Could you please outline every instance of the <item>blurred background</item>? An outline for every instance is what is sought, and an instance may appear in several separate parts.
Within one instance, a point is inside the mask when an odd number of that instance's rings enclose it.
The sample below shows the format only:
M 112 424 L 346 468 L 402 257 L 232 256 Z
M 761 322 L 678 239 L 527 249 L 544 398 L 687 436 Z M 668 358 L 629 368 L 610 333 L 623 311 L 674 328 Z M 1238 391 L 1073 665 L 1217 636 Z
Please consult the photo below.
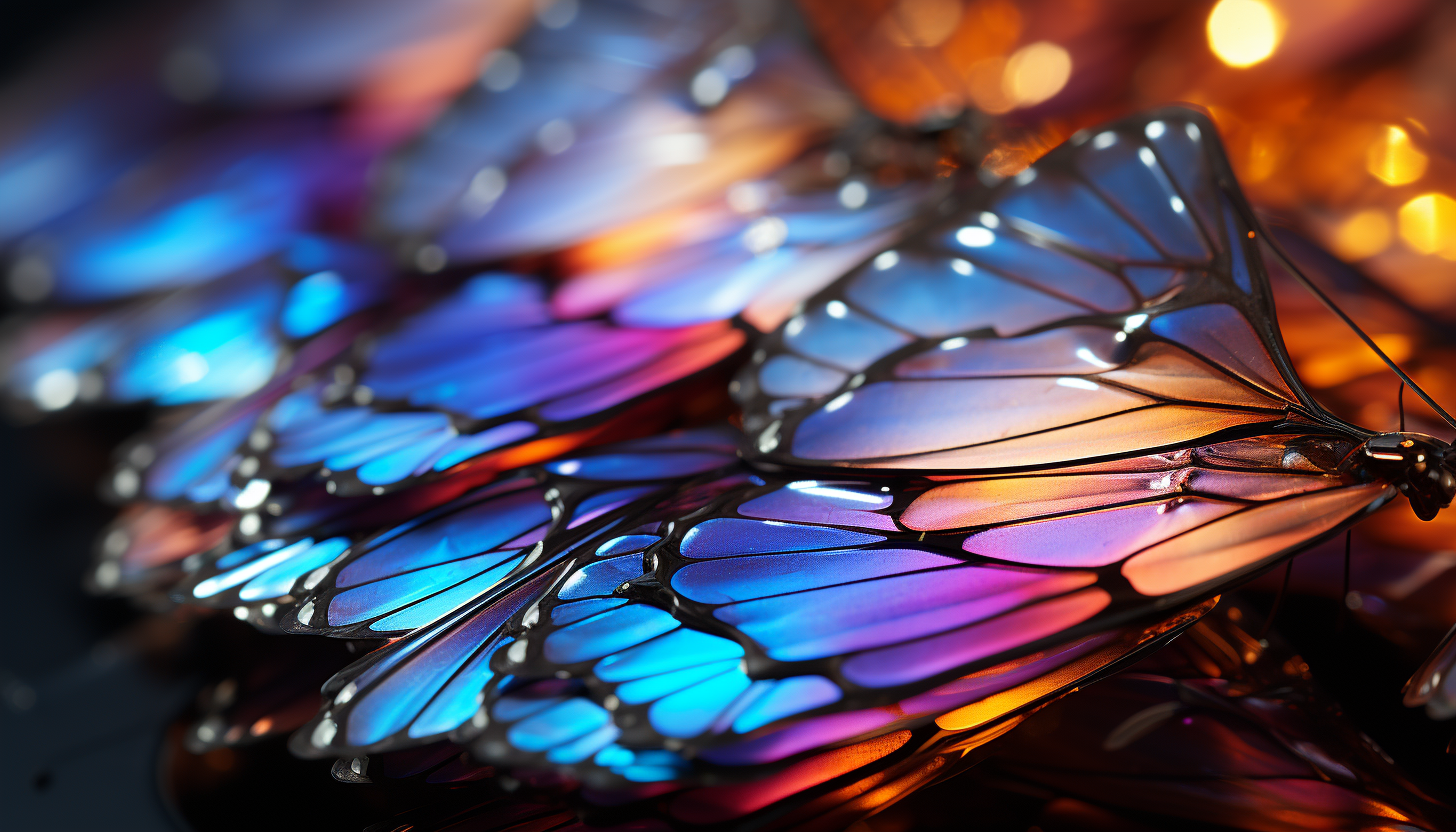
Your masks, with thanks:
M 165 431 L 210 403 L 247 397 L 289 366 L 308 336 L 453 285 L 465 274 L 504 265 L 570 288 L 705 238 L 725 202 L 747 223 L 759 194 L 744 183 L 810 181 L 851 210 L 874 194 L 978 170 L 1009 177 L 1080 129 L 1159 104 L 1188 101 L 1212 113 L 1246 193 L 1295 257 L 1436 401 L 1456 404 L 1456 5 L 1432 0 L 1235 0 L 1153 3 L 1136 0 L 823 0 L 717 3 L 710 12 L 675 3 L 644 4 L 662 19 L 630 34 L 647 70 L 615 76 L 565 72 L 521 101 L 504 97 L 543 66 L 571 67 L 606 48 L 588 38 L 562 45 L 543 36 L 590 20 L 591 0 L 432 0 L 415 4 L 298 0 L 121 3 L 20 1 L 0 7 L 0 232 L 8 310 L 0 337 L 9 419 L 0 435 L 3 481 L 0 609 L 10 636 L 0 649 L 0 810 L 8 828 L 237 829 L 328 819 L 327 828 L 362 828 L 393 808 L 386 795 L 335 780 L 326 763 L 295 761 L 272 732 L 258 745 L 188 750 L 180 735 L 215 699 L 227 656 L 271 651 L 275 642 L 232 619 L 107 591 L 105 544 L 125 493 L 114 454 L 136 433 Z M 1379 743 L 1416 785 L 1443 800 L 1456 795 L 1448 727 L 1400 704 L 1400 687 L 1456 616 L 1456 519 L 1419 524 L 1401 504 L 1358 529 L 1350 595 L 1341 599 L 1340 548 L 1326 546 L 1297 559 L 1278 628 L 1355 725 Z M 1449 438 L 1427 407 L 1407 395 L 1400 415 L 1396 379 L 1337 321 L 1287 280 L 1277 284 L 1282 330 L 1301 376 L 1327 406 L 1359 425 L 1388 430 L 1401 423 Z M 1046 805 L 988 782 L 953 779 L 866 823 L 871 829 L 952 828 L 964 800 L 996 807 L 996 828 L 1023 829 L 1048 818 Z M 218 540 L 222 528 L 200 511 L 146 567 L 168 566 Z M 608 152 L 615 140 L 683 161 L 641 171 Z M 768 302 L 723 310 L 765 330 L 783 318 Z M 326 267 L 299 265 L 302 238 L 330 240 Z M 593 290 L 556 300 L 595 315 Z M 354 295 L 308 276 L 344 272 Z M 1259 608 L 1278 583 L 1267 577 L 1250 589 Z M 521 123 L 519 147 L 486 147 Z M 1332 639 L 1329 624 L 1343 606 L 1353 623 Z M 532 112 L 531 102 L 549 100 L 570 118 Z M 246 291 L 275 279 L 283 289 L 262 299 Z M 1095 828 L 1084 816 L 1062 813 L 1063 828 Z

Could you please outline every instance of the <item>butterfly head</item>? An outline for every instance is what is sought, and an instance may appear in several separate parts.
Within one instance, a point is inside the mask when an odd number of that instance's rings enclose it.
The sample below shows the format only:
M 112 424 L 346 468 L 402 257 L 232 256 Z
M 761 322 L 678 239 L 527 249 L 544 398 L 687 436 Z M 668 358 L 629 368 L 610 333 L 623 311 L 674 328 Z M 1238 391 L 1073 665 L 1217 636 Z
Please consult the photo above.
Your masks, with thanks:
M 1417 433 L 1384 433 L 1371 437 L 1352 456 L 1350 462 L 1363 476 L 1389 482 L 1408 498 L 1415 513 L 1422 520 L 1432 520 L 1441 509 L 1448 507 L 1456 496 L 1456 448 L 1434 437 Z

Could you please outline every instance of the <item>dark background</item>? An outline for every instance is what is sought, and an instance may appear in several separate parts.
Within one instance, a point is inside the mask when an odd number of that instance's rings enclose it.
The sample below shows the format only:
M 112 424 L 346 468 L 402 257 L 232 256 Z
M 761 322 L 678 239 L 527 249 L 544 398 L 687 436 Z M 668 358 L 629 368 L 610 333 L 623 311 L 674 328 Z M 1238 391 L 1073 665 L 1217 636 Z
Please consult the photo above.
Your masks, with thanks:
M 125 635 L 139 617 L 122 602 L 102 602 L 82 595 L 80 583 L 96 534 L 112 514 L 97 498 L 94 485 L 108 460 L 110 445 L 142 426 L 141 414 L 113 414 L 96 419 L 21 429 L 0 420 L 0 629 L 6 636 L 0 644 L 0 827 L 17 832 L 78 829 L 171 830 L 186 828 L 171 818 L 156 786 L 156 757 L 163 726 L 190 696 L 190 680 L 153 672 L 126 644 Z M 3 0 L 0 4 L 0 84 L 10 82 L 47 49 L 71 34 L 105 27 L 142 7 L 142 3 L 95 0 Z

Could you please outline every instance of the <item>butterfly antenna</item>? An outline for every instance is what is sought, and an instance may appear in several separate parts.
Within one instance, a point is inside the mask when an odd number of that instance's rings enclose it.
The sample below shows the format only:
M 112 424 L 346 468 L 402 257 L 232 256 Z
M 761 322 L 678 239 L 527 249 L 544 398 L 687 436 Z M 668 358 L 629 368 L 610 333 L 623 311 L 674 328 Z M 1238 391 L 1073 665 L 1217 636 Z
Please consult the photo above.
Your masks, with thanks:
M 1406 420 L 1403 399 L 1405 384 L 1402 380 L 1398 392 L 1399 432 L 1405 433 Z
M 1256 638 L 1260 642 L 1264 641 L 1271 629 L 1280 607 L 1282 601 L 1289 587 L 1292 570 L 1293 558 L 1289 558 L 1286 562 L 1282 583 L 1268 614 Z
M 1363 330 L 1296 266 L 1274 237 L 1266 231 L 1262 234 L 1265 241 L 1289 272 L 1327 308 L 1343 321 L 1401 380 L 1404 386 L 1408 386 L 1440 416 L 1451 427 L 1456 428 L 1456 420 L 1442 408 L 1403 371 Z

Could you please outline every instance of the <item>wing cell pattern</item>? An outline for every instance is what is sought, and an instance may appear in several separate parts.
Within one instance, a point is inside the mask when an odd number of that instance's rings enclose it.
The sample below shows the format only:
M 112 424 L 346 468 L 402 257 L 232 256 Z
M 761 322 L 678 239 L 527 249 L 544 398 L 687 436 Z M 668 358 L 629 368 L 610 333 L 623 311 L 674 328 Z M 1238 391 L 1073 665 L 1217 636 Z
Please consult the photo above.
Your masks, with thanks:
M 1292 418 L 1318 421 L 1279 368 L 1288 365 L 1268 330 L 1253 325 L 1270 315 L 1266 287 L 1256 288 L 1248 275 L 1261 267 L 1246 235 L 1254 233 L 1234 204 L 1221 151 L 1205 140 L 1207 122 L 1186 110 L 1154 120 L 1134 120 L 1076 138 L 1012 179 L 959 197 L 952 219 L 932 223 L 895 248 L 882 252 L 818 296 L 774 333 L 736 382 L 757 457 L 776 464 L 958 472 L 1044 467 L 1192 445 L 1223 436 L 1264 432 Z
M 393 640 L 328 681 L 324 708 L 292 741 L 304 755 L 363 755 L 450 738 L 491 764 L 560 768 L 595 784 L 713 783 L 784 771 L 801 792 L 865 765 L 888 771 L 913 754 L 975 748 L 1049 699 L 1099 677 L 1203 615 L 1225 590 L 1368 514 L 1398 492 L 1347 464 L 1366 436 L 1321 411 L 1294 378 L 1270 317 L 1268 287 L 1245 211 L 1205 118 L 1172 109 L 1081 135 L 1020 175 L 992 186 L 972 185 L 902 246 L 880 252 L 796 310 L 757 346 L 736 387 L 747 432 L 740 460 L 727 433 L 689 433 L 574 453 L 572 428 L 720 363 L 747 343 L 743 330 L 669 297 L 694 285 L 605 280 L 550 299 L 543 283 L 503 273 L 476 276 L 452 296 L 379 333 L 344 368 L 271 400 L 258 450 L 273 474 L 326 469 L 336 513 L 309 514 L 313 493 L 283 487 L 294 529 L 215 554 L 183 584 L 193 602 L 258 610 L 273 603 L 283 630 Z M 528 468 L 366 521 L 373 496 L 431 473 L 458 477 L 473 459 L 549 440 Z M 685 815 L 721 813 L 723 796 L 700 792 L 680 805 Z M 198 467 L 231 473 L 229 500 L 247 493 L 242 460 Z M 745 812 L 768 806 L 774 792 L 743 788 Z M 742 299 L 708 298 L 704 307 L 745 311 Z M 200 475 L 176 477 L 184 494 Z
M 669 485 L 734 464 L 732 436 L 704 429 L 625 443 L 519 472 L 422 511 L 400 497 L 361 515 L 336 517 L 305 532 L 266 538 L 240 546 L 226 544 L 198 565 L 173 593 L 187 603 L 247 610 L 249 615 L 300 633 L 369 638 L 401 636 L 430 626 L 463 608 L 496 597 L 556 563 L 576 540 L 604 523 L 611 524 L 644 500 L 661 500 Z M 391 514 L 409 517 L 402 522 L 388 523 Z
M 599 320 L 564 322 L 553 319 L 542 284 L 516 275 L 490 273 L 468 280 L 460 289 L 377 337 L 365 356 L 345 368 L 346 384 L 323 384 L 291 394 L 269 413 L 264 424 L 269 437 L 264 477 L 290 479 L 324 468 L 339 494 L 378 492 L 517 449 L 516 459 L 497 468 L 548 458 L 585 438 L 564 436 L 576 428 L 590 428 L 613 412 L 714 367 L 738 351 L 746 341 L 742 331 L 722 321 L 665 329 L 630 328 Z

